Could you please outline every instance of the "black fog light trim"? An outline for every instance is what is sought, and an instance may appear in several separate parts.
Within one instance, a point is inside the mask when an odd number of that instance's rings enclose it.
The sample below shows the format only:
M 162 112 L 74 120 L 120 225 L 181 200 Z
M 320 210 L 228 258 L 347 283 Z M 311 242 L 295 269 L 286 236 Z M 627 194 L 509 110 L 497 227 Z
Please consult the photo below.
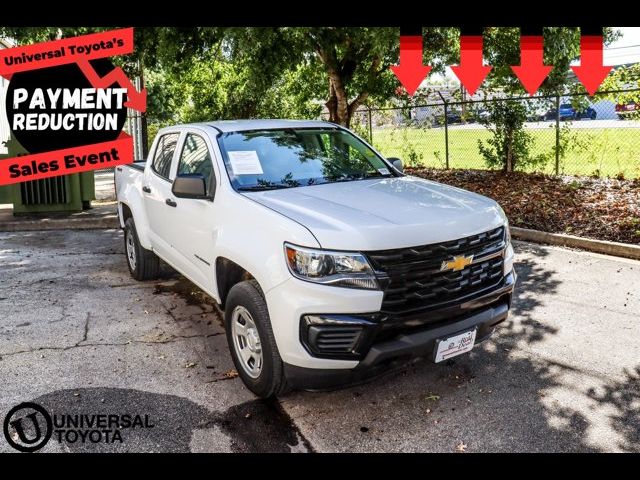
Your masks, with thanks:
M 319 358 L 358 360 L 364 357 L 369 349 L 374 333 L 378 326 L 377 319 L 378 315 L 372 314 L 354 316 L 350 315 L 326 314 L 311 314 L 302 316 L 301 320 L 300 337 L 301 342 L 312 356 Z

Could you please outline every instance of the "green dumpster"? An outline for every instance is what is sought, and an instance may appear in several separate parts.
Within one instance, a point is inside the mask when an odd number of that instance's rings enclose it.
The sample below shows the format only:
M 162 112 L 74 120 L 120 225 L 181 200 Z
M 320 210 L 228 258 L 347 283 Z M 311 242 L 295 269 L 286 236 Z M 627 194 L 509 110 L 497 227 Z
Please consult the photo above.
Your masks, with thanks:
M 0 203 L 13 203 L 13 215 L 20 215 L 36 213 L 63 212 L 78 212 L 91 207 L 91 200 L 95 199 L 95 192 L 94 171 L 24 182 L 0 187 Z M 6 143 L 8 154 L 0 156 L 0 161 L 3 161 L 2 157 L 11 158 L 25 152 L 19 143 L 10 139 Z
M 0 204 L 5 204 L 12 203 L 13 199 L 13 195 L 11 189 L 7 186 L 0 186 Z

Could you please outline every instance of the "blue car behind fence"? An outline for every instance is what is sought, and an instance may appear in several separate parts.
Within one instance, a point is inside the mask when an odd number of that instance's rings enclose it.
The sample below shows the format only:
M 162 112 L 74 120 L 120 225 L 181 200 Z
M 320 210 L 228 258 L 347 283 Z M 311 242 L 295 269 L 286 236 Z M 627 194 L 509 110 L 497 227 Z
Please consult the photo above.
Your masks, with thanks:
M 559 114 L 560 120 L 573 120 L 588 119 L 595 120 L 597 117 L 597 113 L 592 107 L 588 107 L 585 109 L 578 110 L 570 104 L 560 104 Z M 554 120 L 556 117 L 556 109 L 550 109 L 545 116 L 545 120 Z

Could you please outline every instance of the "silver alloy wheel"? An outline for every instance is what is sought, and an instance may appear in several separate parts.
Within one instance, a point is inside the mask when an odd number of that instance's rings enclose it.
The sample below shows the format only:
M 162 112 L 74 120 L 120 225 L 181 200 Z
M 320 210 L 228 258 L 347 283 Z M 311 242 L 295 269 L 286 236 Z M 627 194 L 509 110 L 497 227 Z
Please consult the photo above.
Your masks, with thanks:
M 136 258 L 135 243 L 133 234 L 130 230 L 126 230 L 126 249 L 127 257 L 131 270 L 136 270 Z
M 254 321 L 250 313 L 244 306 L 239 305 L 234 308 L 232 313 L 231 324 L 231 331 L 236 354 L 245 373 L 252 378 L 258 378 L 261 372 L 263 364 L 263 357 L 259 333 Z

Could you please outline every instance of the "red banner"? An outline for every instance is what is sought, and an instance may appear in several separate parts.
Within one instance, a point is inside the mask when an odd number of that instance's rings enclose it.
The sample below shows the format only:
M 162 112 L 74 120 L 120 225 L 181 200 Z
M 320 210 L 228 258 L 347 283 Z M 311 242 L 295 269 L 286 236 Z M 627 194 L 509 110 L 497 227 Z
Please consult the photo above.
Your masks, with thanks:
M 108 57 L 132 53 L 134 48 L 133 33 L 133 27 L 86 35 L 0 50 L 0 76 L 10 78 L 12 74 L 19 72 Z
M 0 185 L 12 184 L 27 181 L 102 169 L 133 162 L 133 138 L 122 132 L 120 137 L 113 141 L 36 154 L 27 155 L 8 159 L 0 160 Z

